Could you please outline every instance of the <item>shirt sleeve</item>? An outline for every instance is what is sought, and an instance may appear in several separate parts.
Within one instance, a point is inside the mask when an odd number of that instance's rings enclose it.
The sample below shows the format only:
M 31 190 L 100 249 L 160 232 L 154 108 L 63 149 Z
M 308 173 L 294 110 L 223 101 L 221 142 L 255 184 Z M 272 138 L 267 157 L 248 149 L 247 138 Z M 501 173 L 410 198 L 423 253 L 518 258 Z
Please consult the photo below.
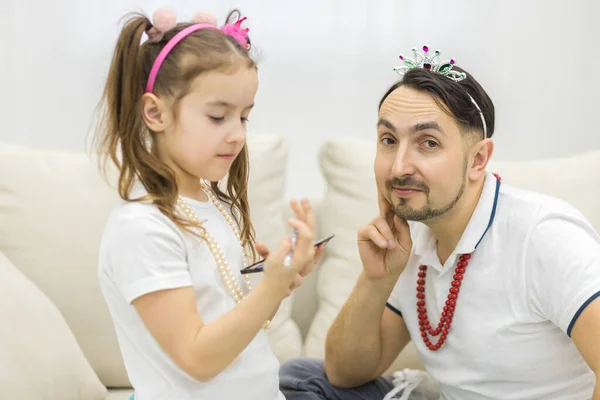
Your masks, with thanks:
M 539 222 L 532 232 L 529 245 L 526 253 L 529 285 L 531 289 L 531 299 L 533 307 L 536 312 L 552 322 L 569 335 L 578 317 L 588 304 L 600 295 L 600 239 L 591 225 L 583 218 L 564 216 L 550 216 Z
M 113 279 L 118 289 L 129 303 L 142 295 L 157 291 L 188 286 L 192 286 L 192 282 L 189 272 L 184 240 L 175 227 L 155 216 L 147 216 L 139 218 L 126 220 L 114 227 L 112 236 L 107 253 L 111 268 Z
M 400 287 L 400 278 L 394 287 L 386 303 L 386 307 L 396 314 L 401 317 L 403 316 L 401 311 L 400 300 L 400 294 L 402 289 Z

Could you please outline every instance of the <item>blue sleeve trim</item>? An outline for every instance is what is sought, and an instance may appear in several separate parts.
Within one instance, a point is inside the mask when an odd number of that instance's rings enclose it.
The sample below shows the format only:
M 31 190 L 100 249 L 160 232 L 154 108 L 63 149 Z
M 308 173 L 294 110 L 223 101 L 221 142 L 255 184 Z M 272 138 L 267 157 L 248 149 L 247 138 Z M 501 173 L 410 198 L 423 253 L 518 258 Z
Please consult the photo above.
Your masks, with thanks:
M 402 313 L 396 308 L 390 304 L 391 303 L 386 302 L 386 305 L 388 308 L 399 316 L 402 317 Z
M 567 331 L 567 335 L 571 338 L 571 332 L 576 321 L 585 308 L 593 301 L 597 298 L 600 297 L 600 291 L 598 291 L 587 300 L 578 310 L 572 319 L 568 327 Z
M 475 248 L 477 248 L 490 228 L 494 220 L 498 203 L 498 201 L 500 186 L 501 182 L 499 178 L 496 178 L 497 181 L 496 184 L 495 194 L 493 206 L 489 221 L 485 231 L 484 232 L 480 238 L 475 246 Z

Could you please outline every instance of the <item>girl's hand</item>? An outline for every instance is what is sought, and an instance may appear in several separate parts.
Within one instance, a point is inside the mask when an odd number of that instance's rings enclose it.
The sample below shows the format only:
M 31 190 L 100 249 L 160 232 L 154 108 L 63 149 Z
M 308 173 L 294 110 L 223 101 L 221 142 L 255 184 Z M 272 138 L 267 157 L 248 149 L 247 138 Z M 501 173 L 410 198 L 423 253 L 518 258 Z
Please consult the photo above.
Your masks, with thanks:
M 317 251 L 314 247 L 315 233 L 315 217 L 308 201 L 304 198 L 300 204 L 293 200 L 289 203 L 297 218 L 289 220 L 289 224 L 297 233 L 296 243 L 291 264 L 288 268 L 283 265 L 284 258 L 292 249 L 291 239 L 287 236 L 280 244 L 277 250 L 273 253 L 265 246 L 261 244 L 256 245 L 258 253 L 265 258 L 264 278 L 269 287 L 273 289 L 275 294 L 283 298 L 289 296 L 290 292 L 303 283 L 303 277 L 310 273 L 315 262 L 322 254 L 322 245 Z

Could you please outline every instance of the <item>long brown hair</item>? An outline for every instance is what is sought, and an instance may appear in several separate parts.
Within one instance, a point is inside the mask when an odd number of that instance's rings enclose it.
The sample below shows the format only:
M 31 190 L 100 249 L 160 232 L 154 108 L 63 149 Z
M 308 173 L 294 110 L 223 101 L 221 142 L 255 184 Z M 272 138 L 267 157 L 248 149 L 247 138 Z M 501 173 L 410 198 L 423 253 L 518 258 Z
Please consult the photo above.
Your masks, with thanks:
M 175 173 L 159 159 L 153 147 L 154 132 L 150 131 L 142 121 L 141 100 L 152 65 L 161 50 L 170 39 L 191 24 L 179 24 L 173 29 L 165 33 L 163 38 L 158 42 L 147 41 L 140 45 L 144 34 L 152 27 L 151 21 L 141 13 L 130 14 L 118 38 L 100 105 L 101 109 L 100 125 L 95 139 L 100 155 L 101 164 L 105 172 L 109 160 L 116 165 L 119 173 L 118 190 L 120 197 L 126 201 L 151 201 L 164 214 L 183 230 L 192 233 L 192 223 L 174 212 L 178 191 Z M 250 68 L 256 68 L 255 62 L 250 56 L 248 50 L 242 47 L 236 40 L 216 29 L 201 29 L 189 35 L 174 48 L 162 64 L 155 83 L 153 94 L 173 97 L 173 111 L 176 117 L 179 102 L 188 92 L 191 81 L 202 73 L 218 70 L 228 71 L 244 65 Z M 254 231 L 250 218 L 247 189 L 249 170 L 249 163 L 247 145 L 232 164 L 224 192 L 219 186 L 219 182 L 211 182 L 211 187 L 218 198 L 230 206 L 234 218 L 240 228 L 242 241 L 251 258 L 257 257 L 254 247 Z M 131 198 L 131 189 L 138 179 L 149 194 L 140 198 Z M 226 23 L 234 23 L 241 15 L 235 10 L 227 16 Z

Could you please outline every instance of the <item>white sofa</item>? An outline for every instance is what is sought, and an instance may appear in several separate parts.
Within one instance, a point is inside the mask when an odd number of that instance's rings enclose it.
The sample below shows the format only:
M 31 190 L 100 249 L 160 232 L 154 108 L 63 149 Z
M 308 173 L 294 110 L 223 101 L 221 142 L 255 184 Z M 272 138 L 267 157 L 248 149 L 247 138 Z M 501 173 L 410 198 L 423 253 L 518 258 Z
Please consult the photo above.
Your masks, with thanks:
M 0 398 L 30 400 L 49 399 L 72 400 L 127 399 L 132 391 L 123 365 L 110 319 L 98 287 L 96 276 L 96 262 L 99 239 L 107 216 L 118 200 L 113 190 L 100 177 L 96 163 L 85 154 L 33 149 L 0 143 Z M 318 158 L 328 187 L 322 198 L 313 200 L 318 216 L 319 235 L 336 234 L 336 238 L 329 244 L 323 260 L 303 286 L 284 302 L 269 331 L 272 347 L 281 361 L 300 356 L 323 357 L 326 331 L 352 288 L 361 266 L 355 244 L 356 229 L 377 214 L 376 194 L 372 170 L 374 143 L 348 139 L 325 142 Z M 562 159 L 519 162 L 493 163 L 490 169 L 501 174 L 504 182 L 557 196 L 575 204 L 600 230 L 600 207 L 596 201 L 600 196 L 600 152 L 596 151 Z M 287 201 L 284 196 L 287 149 L 283 140 L 275 136 L 251 136 L 249 142 L 251 159 L 250 198 L 253 219 L 260 240 L 272 246 L 286 231 Z M 421 364 L 413 346 L 408 346 L 390 369 L 406 367 L 420 368 Z

